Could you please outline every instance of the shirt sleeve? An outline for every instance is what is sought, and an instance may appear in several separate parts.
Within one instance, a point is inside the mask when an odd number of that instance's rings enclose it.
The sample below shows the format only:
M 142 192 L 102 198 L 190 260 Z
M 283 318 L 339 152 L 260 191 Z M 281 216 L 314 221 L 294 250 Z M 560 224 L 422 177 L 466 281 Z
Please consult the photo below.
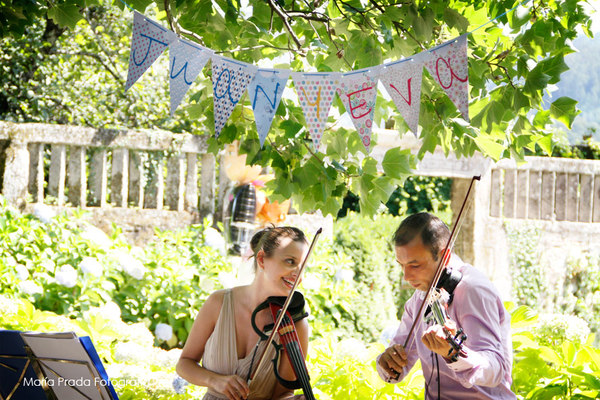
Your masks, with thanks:
M 389 383 L 399 383 L 408 374 L 418 359 L 418 355 L 414 338 L 412 339 L 408 345 L 406 351 L 408 360 L 407 364 L 397 377 L 391 376 L 379 365 L 379 360 L 382 354 L 379 355 L 376 359 L 376 369 L 382 379 Z M 388 346 L 399 344 L 404 345 L 407 336 L 414 319 L 413 314 L 414 298 L 412 298 L 406 303 L 403 315 L 395 335 Z
M 446 364 L 456 374 L 456 380 L 466 387 L 479 386 L 494 387 L 500 385 L 506 376 L 510 379 L 510 365 L 512 361 L 503 349 L 503 341 L 508 333 L 508 322 L 503 319 L 509 318 L 500 299 L 492 288 L 485 285 L 463 288 L 455 292 L 454 307 L 455 320 L 468 336 L 463 349 L 466 353 L 466 357 L 459 357 L 458 361 Z

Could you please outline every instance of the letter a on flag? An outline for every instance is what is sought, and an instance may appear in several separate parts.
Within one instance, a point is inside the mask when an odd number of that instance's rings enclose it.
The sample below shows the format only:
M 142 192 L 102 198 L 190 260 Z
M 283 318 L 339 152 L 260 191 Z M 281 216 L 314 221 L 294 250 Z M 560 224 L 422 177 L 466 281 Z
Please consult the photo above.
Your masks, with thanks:
M 449 97 L 457 107 L 465 119 L 469 122 L 468 105 L 468 71 L 467 48 L 467 33 L 453 40 L 440 45 L 429 51 L 430 55 L 425 62 L 427 69 L 436 81 L 445 91 Z
M 361 138 L 363 144 L 368 151 L 370 146 L 375 104 L 377 93 L 378 71 L 374 69 L 370 69 L 343 74 L 340 84 L 337 89 L 337 94 L 341 98 L 346 110 Z
M 153 21 L 145 17 L 135 10 L 129 61 L 128 75 L 125 87 L 126 92 L 154 62 L 160 56 L 167 46 L 177 38 L 176 34 Z
M 307 73 L 293 72 L 292 76 L 298 97 L 303 110 L 308 127 L 316 149 L 318 149 L 327 118 L 335 95 L 336 90 L 340 82 L 341 73 Z
M 417 136 L 420 108 L 420 100 L 423 64 L 422 58 L 417 55 L 415 57 L 386 65 L 380 76 L 380 79 L 409 128 Z
M 212 56 L 212 74 L 214 98 L 214 110 L 215 136 L 218 137 L 221 131 L 231 114 L 234 108 L 253 79 L 257 70 L 255 66 L 223 57 L 219 56 Z
M 257 72 L 254 79 L 249 85 L 248 90 L 254 113 L 256 126 L 259 136 L 261 147 L 262 147 L 272 123 L 274 116 L 282 97 L 283 91 L 289 78 L 290 70 L 261 70 Z
M 170 104 L 171 114 L 172 116 L 193 82 L 202 70 L 213 53 L 212 51 L 208 49 L 185 40 L 179 39 L 171 45 L 169 49 L 170 59 Z

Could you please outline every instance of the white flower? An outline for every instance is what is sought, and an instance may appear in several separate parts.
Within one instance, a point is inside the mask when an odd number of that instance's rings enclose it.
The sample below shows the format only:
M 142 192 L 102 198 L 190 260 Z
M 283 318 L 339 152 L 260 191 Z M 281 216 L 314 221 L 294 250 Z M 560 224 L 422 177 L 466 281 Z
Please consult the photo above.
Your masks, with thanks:
M 303 277 L 302 282 L 302 287 L 307 290 L 319 290 L 321 286 L 321 282 L 319 278 L 313 274 L 307 274 Z
M 117 259 L 117 265 L 118 269 L 123 271 L 138 280 L 143 278 L 146 271 L 146 269 L 142 263 L 142 262 L 135 258 L 127 252 L 122 250 L 116 250 L 111 253 L 113 258 Z
M 184 394 L 185 392 L 185 388 L 189 383 L 184 379 L 179 376 L 176 376 L 172 383 L 174 390 L 177 394 Z
M 219 281 L 224 288 L 232 288 L 236 283 L 236 278 L 234 274 L 229 272 L 221 271 L 218 273 L 218 277 Z
M 23 265 L 21 264 L 17 264 L 15 268 L 17 275 L 21 281 L 25 281 L 30 277 L 28 269 Z
M 27 294 L 32 295 L 37 293 L 41 294 L 42 292 L 42 288 L 34 282 L 30 280 L 25 280 L 27 281 L 22 281 L 18 283 L 19 290 Z
M 86 257 L 80 262 L 79 267 L 84 273 L 92 275 L 98 277 L 102 275 L 103 271 L 103 267 L 96 258 L 90 257 Z
M 144 363 L 148 362 L 147 357 L 150 354 L 147 348 L 136 343 L 130 342 L 118 342 L 114 348 L 114 357 L 116 361 L 121 362 Z
M 222 254 L 225 254 L 226 244 L 225 240 L 223 237 L 217 230 L 211 227 L 207 227 L 203 232 L 204 236 L 204 245 L 212 248 L 218 251 Z
M 353 338 L 347 338 L 342 340 L 338 344 L 338 349 L 335 355 L 339 358 L 350 357 L 356 359 L 364 359 L 367 354 L 367 350 L 363 342 L 357 339 Z
M 352 282 L 352 281 L 354 277 L 354 271 L 351 270 L 347 268 L 341 268 L 336 271 L 335 275 L 335 279 L 338 281 L 347 282 Z
M 112 243 L 108 236 L 104 232 L 98 228 L 92 225 L 86 225 L 85 229 L 81 233 L 80 237 L 91 242 L 103 249 L 109 249 Z
M 46 224 L 50 222 L 52 218 L 56 216 L 56 212 L 53 209 L 46 205 L 42 203 L 36 203 L 33 207 L 33 214 L 37 219 Z
M 173 335 L 173 330 L 171 326 L 167 324 L 162 323 L 158 323 L 155 329 L 155 335 L 157 339 L 162 341 L 166 341 L 170 340 Z
M 61 285 L 65 286 L 69 288 L 74 287 L 77 282 L 77 272 L 74 268 L 69 265 L 64 265 L 56 272 L 55 277 L 56 281 Z
M 381 333 L 380 337 L 379 338 L 379 342 L 385 345 L 387 347 L 395 335 L 397 331 L 399 325 L 399 321 L 393 321 L 386 325 L 386 326 Z

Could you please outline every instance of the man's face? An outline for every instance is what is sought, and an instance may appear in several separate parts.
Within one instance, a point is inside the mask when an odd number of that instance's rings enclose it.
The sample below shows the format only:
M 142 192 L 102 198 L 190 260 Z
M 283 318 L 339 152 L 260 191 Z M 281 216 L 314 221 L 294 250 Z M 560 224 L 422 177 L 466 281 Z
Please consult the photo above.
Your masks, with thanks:
M 427 247 L 423 245 L 420 235 L 419 235 L 406 245 L 395 247 L 396 260 L 403 270 L 404 276 L 404 280 L 408 282 L 413 288 L 423 291 L 427 291 L 434 277 L 439 261 L 434 260 L 432 253 Z

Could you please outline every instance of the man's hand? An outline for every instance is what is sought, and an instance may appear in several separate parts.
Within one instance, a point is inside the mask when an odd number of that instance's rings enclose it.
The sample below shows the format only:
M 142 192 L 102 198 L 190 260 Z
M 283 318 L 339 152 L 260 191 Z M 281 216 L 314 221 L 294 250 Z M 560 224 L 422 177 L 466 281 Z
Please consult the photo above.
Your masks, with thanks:
M 450 351 L 452 349 L 451 345 L 447 341 L 447 336 L 450 335 L 454 336 L 456 332 L 456 326 L 455 322 L 451 320 L 447 320 L 444 326 L 437 324 L 430 327 L 425 331 L 422 337 L 422 341 L 427 348 L 447 359 Z
M 394 377 L 399 374 L 402 370 L 407 364 L 407 356 L 403 346 L 398 344 L 394 344 L 386 349 L 378 360 L 378 364 L 390 375 Z

